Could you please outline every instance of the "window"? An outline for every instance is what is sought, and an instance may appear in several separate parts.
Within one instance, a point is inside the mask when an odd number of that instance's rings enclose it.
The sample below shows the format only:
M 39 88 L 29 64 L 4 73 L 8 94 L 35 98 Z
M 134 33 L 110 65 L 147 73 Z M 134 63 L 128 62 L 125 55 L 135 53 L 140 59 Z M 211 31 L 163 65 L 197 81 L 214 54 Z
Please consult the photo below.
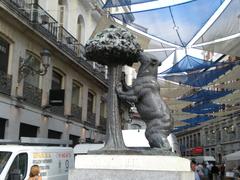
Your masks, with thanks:
M 221 139 L 221 133 L 218 127 L 216 130 L 216 137 L 217 143 L 220 143 Z
M 88 92 L 88 105 L 86 106 L 88 106 L 87 110 L 89 113 L 93 113 L 94 109 L 94 94 L 90 92 Z
M 40 68 L 40 57 L 38 57 L 29 52 L 27 52 L 27 56 L 26 57 L 28 65 L 32 67 L 35 70 L 39 70 Z M 24 80 L 26 82 L 32 85 L 33 86 L 38 88 L 39 86 L 39 75 L 37 74 L 31 74 L 27 76 L 26 76 Z
M 52 130 L 48 130 L 48 138 L 57 139 L 61 139 L 61 137 L 62 133 L 57 131 Z
M 193 136 L 193 147 L 197 146 L 197 137 L 195 133 Z
M 191 134 L 190 137 L 190 148 L 193 147 L 193 139 Z
M 200 133 L 198 133 L 197 136 L 197 146 L 201 146 L 201 144 Z
M 0 118 L 0 139 L 4 139 L 5 132 L 6 120 L 7 119 Z
M 62 79 L 63 79 L 62 75 L 55 71 L 53 71 L 52 80 L 52 89 L 62 89 Z
M 28 125 L 30 124 L 21 123 L 20 126 L 19 138 L 22 137 L 37 137 L 37 133 L 38 127 L 36 126 Z
M 10 44 L 7 41 L 0 37 L 0 72 L 2 72 L 6 74 L 7 74 L 8 68 L 8 64 L 9 52 L 9 48 Z
M 186 139 L 187 143 L 186 144 L 187 148 L 191 147 L 189 145 L 189 139 L 188 135 Z
M 70 133 L 69 138 L 71 141 L 72 139 L 72 143 L 71 147 L 73 147 L 78 144 L 80 143 L 80 136 L 71 135 Z
M 1 173 L 9 159 L 12 153 L 11 152 L 1 151 L 0 154 L 0 175 Z
M 81 92 L 82 88 L 81 88 L 82 86 L 75 82 L 73 82 L 72 89 L 72 104 L 79 106 L 81 106 L 81 99 L 82 101 L 81 97 L 82 99 L 81 95 L 83 93 Z
M 18 178 L 16 177 L 20 175 L 20 179 L 25 179 L 27 171 L 27 166 L 28 158 L 27 153 L 22 153 L 18 155 L 17 155 L 14 160 L 11 166 L 7 175 L 7 180 L 18 179 Z

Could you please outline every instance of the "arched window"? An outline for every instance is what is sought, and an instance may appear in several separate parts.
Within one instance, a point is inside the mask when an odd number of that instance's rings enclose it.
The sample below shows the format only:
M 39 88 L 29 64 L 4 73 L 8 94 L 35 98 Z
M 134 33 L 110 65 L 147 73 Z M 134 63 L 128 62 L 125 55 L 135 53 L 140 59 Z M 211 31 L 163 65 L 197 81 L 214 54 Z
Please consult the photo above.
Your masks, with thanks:
M 82 15 L 80 15 L 78 16 L 77 25 L 77 38 L 80 43 L 84 44 L 85 38 L 85 24 L 84 19 Z

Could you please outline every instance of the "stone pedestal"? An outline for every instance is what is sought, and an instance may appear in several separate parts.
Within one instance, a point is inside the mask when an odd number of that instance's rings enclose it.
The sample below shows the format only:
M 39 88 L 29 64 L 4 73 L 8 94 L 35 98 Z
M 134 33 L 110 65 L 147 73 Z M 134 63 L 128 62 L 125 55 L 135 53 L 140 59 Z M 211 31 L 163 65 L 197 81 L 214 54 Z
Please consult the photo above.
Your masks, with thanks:
M 194 180 L 194 174 L 190 168 L 190 160 L 183 158 L 175 156 L 141 155 L 77 155 L 75 162 L 75 169 L 70 170 L 69 175 L 69 180 Z

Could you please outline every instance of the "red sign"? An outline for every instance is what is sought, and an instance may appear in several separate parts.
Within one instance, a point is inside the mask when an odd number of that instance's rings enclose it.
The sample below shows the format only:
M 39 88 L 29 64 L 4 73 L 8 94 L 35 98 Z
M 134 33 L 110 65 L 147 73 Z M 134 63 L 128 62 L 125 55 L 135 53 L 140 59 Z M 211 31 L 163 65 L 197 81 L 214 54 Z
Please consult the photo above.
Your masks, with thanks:
M 196 147 L 192 149 L 192 154 L 195 155 L 203 154 L 203 147 L 199 147 L 201 146 L 197 147 Z

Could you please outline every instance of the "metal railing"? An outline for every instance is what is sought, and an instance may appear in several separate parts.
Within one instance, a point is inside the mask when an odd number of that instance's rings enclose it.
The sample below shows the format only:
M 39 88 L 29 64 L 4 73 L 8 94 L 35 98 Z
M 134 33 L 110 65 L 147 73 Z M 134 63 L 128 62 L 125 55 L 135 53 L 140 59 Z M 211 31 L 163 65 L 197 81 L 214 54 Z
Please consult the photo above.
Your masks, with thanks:
M 36 106 L 41 107 L 42 94 L 42 90 L 24 81 L 23 92 L 23 98 L 24 98 L 26 102 Z
M 52 106 L 48 109 L 47 110 L 47 111 L 53 114 L 60 116 L 65 117 L 64 114 L 64 106 Z
M 95 128 L 96 126 L 96 115 L 97 114 L 93 113 L 88 112 L 87 115 L 87 121 L 84 121 L 84 124 L 90 127 Z
M 55 42 L 57 38 L 58 26 L 58 22 L 49 14 L 40 6 L 37 4 L 30 4 L 30 11 L 31 15 L 30 20 L 31 21 L 33 26 L 37 29 L 43 34 L 49 38 L 53 39 Z
M 13 76 L 11 76 L 6 73 L 2 71 L 0 71 L 0 93 L 2 93 L 10 96 L 11 94 L 11 93 L 12 77 Z
M 76 56 L 77 56 L 81 53 L 79 53 L 81 45 L 76 38 L 73 37 L 64 27 L 60 26 L 58 28 L 58 42 L 60 42 L 60 45 L 66 50 L 70 52 L 68 53 L 72 53 Z
M 82 120 L 82 107 L 78 106 L 79 105 L 72 104 L 71 109 L 71 115 L 73 115 L 72 120 L 77 121 L 75 122 L 80 122 L 81 124 Z

